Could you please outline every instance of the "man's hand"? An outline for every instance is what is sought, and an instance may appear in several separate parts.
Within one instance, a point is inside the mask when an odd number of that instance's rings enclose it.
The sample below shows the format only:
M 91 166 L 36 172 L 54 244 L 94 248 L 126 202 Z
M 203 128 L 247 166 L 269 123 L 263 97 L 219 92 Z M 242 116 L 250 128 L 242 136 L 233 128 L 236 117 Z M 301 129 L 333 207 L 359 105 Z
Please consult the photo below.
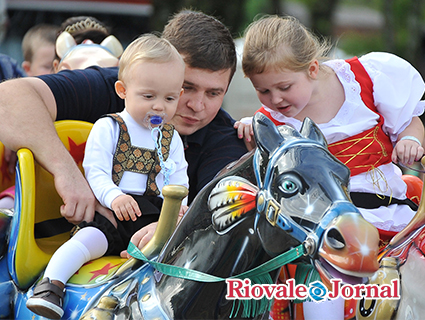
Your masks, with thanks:
M 177 225 L 183 217 L 184 215 L 187 211 L 189 207 L 186 205 L 181 205 L 177 221 Z
M 93 220 L 95 209 L 95 198 L 93 193 L 85 178 L 75 165 L 76 172 L 69 173 L 65 172 L 63 174 L 55 176 L 54 180 L 56 189 L 64 203 L 60 209 L 60 214 L 73 224 L 78 224 L 83 221 L 89 222 Z
M 142 249 L 149 241 L 153 236 L 157 226 L 158 222 L 154 222 L 137 231 L 132 237 L 130 241 L 140 249 Z M 131 257 L 126 250 L 125 250 L 121 252 L 120 256 L 123 258 L 129 258 Z
M 112 209 L 115 213 L 116 217 L 121 221 L 125 220 L 127 221 L 131 219 L 132 221 L 136 221 L 142 214 L 138 205 L 134 198 L 129 195 L 124 194 L 117 197 L 112 201 L 111 205 Z

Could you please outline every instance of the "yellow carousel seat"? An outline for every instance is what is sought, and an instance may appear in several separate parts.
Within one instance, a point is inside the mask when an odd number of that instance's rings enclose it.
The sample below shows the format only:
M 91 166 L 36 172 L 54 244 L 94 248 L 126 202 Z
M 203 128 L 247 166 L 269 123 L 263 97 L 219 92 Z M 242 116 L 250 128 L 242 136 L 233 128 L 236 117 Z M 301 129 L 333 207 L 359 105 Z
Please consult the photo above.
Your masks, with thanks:
M 14 253 L 12 260 L 9 264 L 14 271 L 13 278 L 20 288 L 26 288 L 37 278 L 46 266 L 54 251 L 70 237 L 70 231 L 72 227 L 60 214 L 60 207 L 63 203 L 55 188 L 53 176 L 39 165 L 34 159 L 32 152 L 28 149 L 24 148 L 17 151 L 18 158 L 15 200 L 15 212 L 10 241 L 9 250 Z M 54 122 L 56 129 L 61 140 L 74 158 L 81 171 L 85 145 L 87 138 L 92 127 L 92 123 L 70 120 Z

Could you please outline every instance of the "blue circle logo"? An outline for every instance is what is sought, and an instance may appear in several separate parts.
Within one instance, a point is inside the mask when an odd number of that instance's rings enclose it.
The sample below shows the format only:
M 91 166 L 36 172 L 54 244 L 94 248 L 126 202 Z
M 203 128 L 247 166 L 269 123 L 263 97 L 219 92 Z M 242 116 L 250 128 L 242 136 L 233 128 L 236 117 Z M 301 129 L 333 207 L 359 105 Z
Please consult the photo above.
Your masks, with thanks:
M 312 282 L 309 286 L 309 294 L 311 299 L 317 302 L 323 301 L 323 300 L 327 298 L 327 293 L 328 291 L 326 287 L 319 281 L 314 281 L 316 282 Z

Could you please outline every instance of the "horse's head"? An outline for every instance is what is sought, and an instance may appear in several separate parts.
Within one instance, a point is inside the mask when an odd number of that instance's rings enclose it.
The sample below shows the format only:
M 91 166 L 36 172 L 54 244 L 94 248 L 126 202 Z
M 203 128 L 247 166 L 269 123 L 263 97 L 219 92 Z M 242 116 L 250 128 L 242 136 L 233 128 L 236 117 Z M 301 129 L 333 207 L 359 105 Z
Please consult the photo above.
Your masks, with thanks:
M 269 224 L 281 228 L 300 243 L 304 243 L 309 256 L 313 261 L 323 280 L 328 280 L 333 277 L 351 283 L 370 275 L 378 268 L 377 256 L 379 236 L 376 228 L 365 220 L 350 200 L 348 195 L 349 169 L 339 161 L 328 151 L 326 141 L 320 130 L 310 119 L 306 118 L 300 132 L 289 126 L 276 127 L 268 118 L 261 114 L 256 114 L 253 123 L 254 132 L 258 147 L 254 159 L 254 165 L 257 182 L 260 190 L 257 197 L 257 208 L 259 213 L 264 215 Z M 278 251 L 273 241 L 268 241 L 268 251 Z

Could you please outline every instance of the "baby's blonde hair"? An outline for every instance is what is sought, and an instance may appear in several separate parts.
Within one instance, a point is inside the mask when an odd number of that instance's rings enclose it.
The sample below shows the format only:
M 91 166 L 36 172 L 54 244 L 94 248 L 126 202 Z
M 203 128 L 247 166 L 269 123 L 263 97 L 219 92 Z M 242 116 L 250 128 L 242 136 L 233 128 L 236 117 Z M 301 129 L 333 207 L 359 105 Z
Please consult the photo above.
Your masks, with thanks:
M 182 57 L 172 44 L 167 40 L 159 37 L 153 34 L 144 34 L 129 44 L 122 55 L 119 62 L 119 66 L 118 79 L 124 81 L 129 72 L 129 69 L 134 65 L 141 62 L 145 62 L 164 63 L 176 60 L 181 62 L 183 66 L 185 65 Z
M 243 52 L 242 68 L 245 76 L 248 76 L 261 73 L 272 68 L 279 70 L 303 71 L 307 70 L 311 62 L 315 59 L 322 60 L 329 51 L 331 47 L 328 41 L 322 41 L 304 26 L 294 17 L 265 16 L 249 25 L 245 32 L 245 42 Z

